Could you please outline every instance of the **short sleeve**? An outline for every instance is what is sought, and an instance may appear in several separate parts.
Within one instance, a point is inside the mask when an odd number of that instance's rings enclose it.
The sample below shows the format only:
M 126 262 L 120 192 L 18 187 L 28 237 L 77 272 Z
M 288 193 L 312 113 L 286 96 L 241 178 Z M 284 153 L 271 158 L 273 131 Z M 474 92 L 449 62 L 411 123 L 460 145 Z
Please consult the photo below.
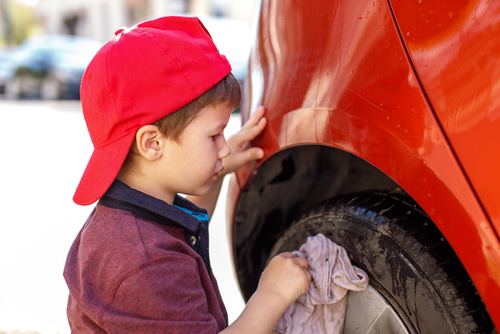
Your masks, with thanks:
M 103 328 L 109 333 L 146 333 L 150 334 L 159 333 L 214 333 L 218 331 L 217 321 L 209 312 L 206 289 L 201 282 L 199 270 L 196 261 L 192 258 L 184 254 L 172 252 L 165 256 L 137 267 L 127 273 L 117 284 L 112 303 L 101 312 L 100 320 Z

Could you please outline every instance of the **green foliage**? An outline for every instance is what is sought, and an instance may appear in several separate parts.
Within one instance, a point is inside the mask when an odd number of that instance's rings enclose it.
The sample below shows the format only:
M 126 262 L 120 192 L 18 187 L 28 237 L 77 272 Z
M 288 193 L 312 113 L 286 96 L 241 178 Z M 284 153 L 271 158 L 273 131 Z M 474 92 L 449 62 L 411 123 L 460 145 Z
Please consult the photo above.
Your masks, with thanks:
M 33 7 L 15 0 L 0 0 L 0 45 L 10 44 L 12 45 L 16 45 L 20 43 L 25 39 L 33 34 L 37 26 L 33 11 Z

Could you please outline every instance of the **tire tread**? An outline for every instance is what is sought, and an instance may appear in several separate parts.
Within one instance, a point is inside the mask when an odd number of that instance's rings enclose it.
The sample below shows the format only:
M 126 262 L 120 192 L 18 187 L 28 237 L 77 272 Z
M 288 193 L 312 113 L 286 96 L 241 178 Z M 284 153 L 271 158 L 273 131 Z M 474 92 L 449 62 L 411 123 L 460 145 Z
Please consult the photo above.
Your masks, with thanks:
M 425 213 L 411 198 L 400 192 L 381 192 L 375 191 L 341 196 L 328 200 L 302 214 L 298 221 L 322 217 L 326 219 L 330 212 L 334 211 L 338 217 L 343 216 L 368 221 L 376 232 L 390 238 L 406 251 L 409 257 L 420 265 L 428 279 L 443 298 L 449 308 L 458 333 L 496 333 L 482 301 L 465 269 L 439 230 Z

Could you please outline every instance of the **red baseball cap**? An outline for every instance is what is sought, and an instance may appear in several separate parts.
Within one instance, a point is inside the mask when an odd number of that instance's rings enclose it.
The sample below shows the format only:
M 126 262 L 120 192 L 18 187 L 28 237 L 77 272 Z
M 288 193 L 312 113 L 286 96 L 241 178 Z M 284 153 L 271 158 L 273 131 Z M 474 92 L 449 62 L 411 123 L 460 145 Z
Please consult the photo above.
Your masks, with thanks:
M 94 148 L 93 153 L 73 197 L 74 202 L 80 205 L 90 205 L 103 196 L 116 177 L 128 153 L 137 131 L 142 126 L 153 123 L 179 109 L 203 94 L 230 73 L 231 67 L 225 56 L 219 53 L 210 35 L 199 19 L 194 17 L 180 17 L 170 16 L 144 22 L 130 28 L 122 28 L 115 32 L 115 37 L 105 44 L 96 54 L 88 66 L 83 76 L 80 90 L 83 113 Z

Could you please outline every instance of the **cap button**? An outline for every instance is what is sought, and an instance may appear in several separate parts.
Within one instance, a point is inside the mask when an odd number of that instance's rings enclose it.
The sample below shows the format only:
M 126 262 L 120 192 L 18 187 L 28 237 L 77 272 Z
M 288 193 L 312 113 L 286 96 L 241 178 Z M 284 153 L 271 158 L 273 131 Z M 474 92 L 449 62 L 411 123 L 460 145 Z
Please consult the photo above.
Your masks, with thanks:
M 121 33 L 126 29 L 126 27 L 122 27 L 118 29 L 114 32 L 114 35 L 116 36 Z

